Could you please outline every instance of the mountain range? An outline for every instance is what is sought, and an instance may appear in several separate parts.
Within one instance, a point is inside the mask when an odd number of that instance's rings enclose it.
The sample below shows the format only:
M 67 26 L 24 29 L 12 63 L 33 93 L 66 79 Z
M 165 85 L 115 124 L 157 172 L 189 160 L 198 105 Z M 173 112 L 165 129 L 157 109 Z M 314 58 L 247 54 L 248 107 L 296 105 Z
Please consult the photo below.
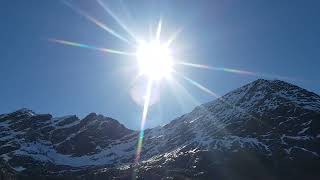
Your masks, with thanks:
M 140 162 L 135 162 L 138 140 L 141 136 L 139 131 L 129 129 L 115 119 L 92 113 L 81 119 L 74 115 L 61 117 L 54 117 L 49 114 L 39 114 L 27 109 L 23 109 L 10 113 L 0 115 L 0 180 L 19 179 L 153 179 L 198 179 L 255 180 L 260 179 L 271 180 L 302 179 L 315 180 L 320 178 L 320 96 L 304 89 L 283 81 L 258 79 L 210 102 L 198 106 L 193 111 L 175 119 L 166 125 L 144 130 Z

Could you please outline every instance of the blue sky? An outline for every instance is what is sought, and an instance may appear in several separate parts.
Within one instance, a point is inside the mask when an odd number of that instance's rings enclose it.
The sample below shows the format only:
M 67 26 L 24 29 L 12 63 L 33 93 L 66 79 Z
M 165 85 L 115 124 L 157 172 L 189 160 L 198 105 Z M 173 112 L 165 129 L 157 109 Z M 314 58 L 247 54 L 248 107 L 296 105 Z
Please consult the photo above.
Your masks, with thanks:
M 233 89 L 259 78 L 276 79 L 290 78 L 285 80 L 320 94 L 320 17 L 320 2 L 316 0 L 303 1 L 281 0 L 248 0 L 244 1 L 228 0 L 189 1 L 179 0 L 147 1 L 116 0 L 112 1 L 104 1 L 133 31 L 143 37 L 149 32 L 149 26 L 155 28 L 160 16 L 163 20 L 164 38 L 179 28 L 184 28 L 172 46 L 178 58 L 189 62 L 250 71 L 269 76 L 251 76 L 220 71 L 203 70 L 184 67 L 177 67 L 180 72 L 202 84 L 218 94 L 222 95 Z M 49 42 L 47 38 L 56 38 L 104 47 L 131 51 L 132 47 L 116 38 L 75 12 L 61 1 L 41 0 L 20 1 L 16 0 L 0 1 L 0 101 L 0 113 L 10 112 L 23 107 L 29 108 L 39 113 L 51 113 L 56 116 L 75 114 L 82 117 L 91 112 L 95 112 L 117 119 L 128 127 L 136 129 L 140 126 L 141 107 L 134 102 L 130 95 L 136 62 L 134 58 L 122 56 Z M 179 87 L 170 85 L 166 82 L 161 83 L 160 102 L 151 107 L 146 126 L 151 127 L 164 124 L 181 115 L 192 110 L 198 103 L 211 102 L 214 98 L 179 78 L 173 77 L 187 89 L 193 100 Z M 95 1 L 75 0 L 69 2 L 85 11 L 122 35 L 129 37 L 125 32 Z

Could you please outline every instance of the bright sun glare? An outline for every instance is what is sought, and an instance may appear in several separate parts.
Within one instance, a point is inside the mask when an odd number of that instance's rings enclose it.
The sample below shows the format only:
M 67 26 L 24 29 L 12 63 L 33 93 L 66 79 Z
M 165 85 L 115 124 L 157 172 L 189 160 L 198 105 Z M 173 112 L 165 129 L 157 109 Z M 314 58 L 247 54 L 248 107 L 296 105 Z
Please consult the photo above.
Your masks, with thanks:
M 96 25 L 120 40 L 134 46 L 136 48 L 136 52 L 127 52 L 114 49 L 97 47 L 96 46 L 58 39 L 49 39 L 50 41 L 66 45 L 78 47 L 116 54 L 120 55 L 133 56 L 137 59 L 140 75 L 147 76 L 148 80 L 143 106 L 143 113 L 142 111 L 140 138 L 139 136 L 136 158 L 135 162 L 139 161 L 143 143 L 144 129 L 150 104 L 150 100 L 152 93 L 152 89 L 153 81 L 161 80 L 170 77 L 172 72 L 176 72 L 173 68 L 174 65 L 182 65 L 196 68 L 200 68 L 210 70 L 222 71 L 239 74 L 258 76 L 259 74 L 247 71 L 235 69 L 216 67 L 201 64 L 197 64 L 181 61 L 175 62 L 172 53 L 170 49 L 170 45 L 176 38 L 181 31 L 181 29 L 172 34 L 165 43 L 160 43 L 160 38 L 162 26 L 162 22 L 160 18 L 158 25 L 153 41 L 148 42 L 140 40 L 111 10 L 100 0 L 96 0 L 99 4 L 135 41 L 133 42 L 121 34 L 118 33 L 105 24 L 104 24 L 84 11 L 65 1 L 62 1 L 72 9 Z M 180 76 L 180 77 L 201 90 L 213 96 L 218 97 L 215 93 L 199 83 L 179 73 L 175 73 Z M 174 77 L 169 79 L 174 80 Z
M 159 41 L 153 41 L 148 43 L 144 42 L 140 43 L 137 50 L 136 54 L 138 62 L 140 73 L 148 77 L 149 79 L 154 80 L 160 80 L 163 78 L 168 78 L 170 75 L 173 69 L 173 59 L 171 55 L 170 49 Z

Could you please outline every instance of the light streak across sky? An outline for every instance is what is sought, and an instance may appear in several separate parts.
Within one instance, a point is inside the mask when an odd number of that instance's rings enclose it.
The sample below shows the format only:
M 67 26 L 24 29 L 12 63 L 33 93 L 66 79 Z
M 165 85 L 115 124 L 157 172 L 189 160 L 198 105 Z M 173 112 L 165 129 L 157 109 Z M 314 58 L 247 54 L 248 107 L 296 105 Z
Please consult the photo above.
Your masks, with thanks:
M 160 41 L 160 36 L 162 28 L 162 22 L 161 18 L 160 18 L 157 29 L 156 36 L 156 40 L 159 41 Z
M 80 43 L 64 40 L 57 39 L 51 38 L 50 38 L 48 40 L 55 43 L 59 43 L 65 45 L 77 47 L 88 49 L 95 50 L 103 52 L 111 53 L 116 54 L 131 56 L 134 56 L 135 54 L 136 53 L 131 53 L 117 50 L 105 48 L 102 48 L 90 45 Z
M 130 28 L 124 24 L 121 19 L 116 16 L 116 14 L 106 5 L 108 4 L 106 4 L 100 0 L 97 0 L 98 4 L 115 20 L 131 37 L 137 42 L 138 42 L 138 40 L 132 31 L 133 30 L 128 29 Z
M 138 142 L 136 154 L 135 162 L 138 163 L 140 159 L 143 144 L 144 136 L 144 131 L 145 123 L 147 119 L 148 109 L 149 109 L 151 93 L 153 81 L 149 79 L 147 84 L 147 88 L 144 102 L 143 109 L 142 117 L 141 122 L 140 132 Z
M 110 34 L 127 43 L 130 45 L 134 44 L 133 43 L 129 41 L 129 40 L 113 30 L 113 29 L 104 24 L 95 18 L 91 16 L 87 13 L 79 8 L 70 3 L 66 1 L 61 1 L 73 10 L 87 19 L 95 24 L 99 27 L 101 28 Z
M 183 75 L 179 74 L 181 77 L 193 85 L 205 92 L 215 97 L 215 98 L 219 98 L 219 96 L 215 93 L 202 85 L 199 83 Z
M 248 71 L 244 70 L 229 68 L 222 67 L 218 67 L 201 64 L 189 63 L 190 62 L 177 61 L 176 64 L 179 65 L 189 66 L 190 67 L 204 69 L 217 71 L 221 71 L 225 72 L 238 74 L 243 75 L 247 75 L 251 76 L 262 77 L 278 79 L 283 79 L 295 81 L 301 81 L 301 79 L 299 79 L 283 76 L 278 75 L 274 74 L 270 74 L 255 72 Z

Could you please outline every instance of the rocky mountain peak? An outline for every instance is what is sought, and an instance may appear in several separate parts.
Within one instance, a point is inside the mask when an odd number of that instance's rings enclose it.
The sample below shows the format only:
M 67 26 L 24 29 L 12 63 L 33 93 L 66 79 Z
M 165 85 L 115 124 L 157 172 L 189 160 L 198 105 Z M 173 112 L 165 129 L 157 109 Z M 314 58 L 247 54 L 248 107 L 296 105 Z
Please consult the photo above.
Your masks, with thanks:
M 31 117 L 35 115 L 37 115 L 31 110 L 26 108 L 23 108 L 19 109 L 14 112 L 6 114 L 1 115 L 4 116 L 15 118 L 26 118 Z
M 91 113 L 81 120 L 76 116 L 67 116 L 55 118 L 48 114 L 36 114 L 28 110 L 24 110 L 0 116 L 0 160 L 9 171 L 29 175 L 39 174 L 45 176 L 49 175 L 58 176 L 71 175 L 88 179 L 104 179 L 108 177 L 128 179 L 132 177 L 133 171 L 140 179 L 159 179 L 164 176 L 173 179 L 177 177 L 184 179 L 210 179 L 214 177 L 221 179 L 262 179 L 266 177 L 273 179 L 312 179 L 319 176 L 317 169 L 320 165 L 320 122 L 320 99 L 318 95 L 284 81 L 260 79 L 241 87 L 215 100 L 199 106 L 189 113 L 175 119 L 165 126 L 148 129 L 144 133 L 144 139 L 140 157 L 142 161 L 138 165 L 134 163 L 139 132 L 128 129 L 116 120 L 96 113 Z M 44 172 L 41 167 L 47 167 Z

